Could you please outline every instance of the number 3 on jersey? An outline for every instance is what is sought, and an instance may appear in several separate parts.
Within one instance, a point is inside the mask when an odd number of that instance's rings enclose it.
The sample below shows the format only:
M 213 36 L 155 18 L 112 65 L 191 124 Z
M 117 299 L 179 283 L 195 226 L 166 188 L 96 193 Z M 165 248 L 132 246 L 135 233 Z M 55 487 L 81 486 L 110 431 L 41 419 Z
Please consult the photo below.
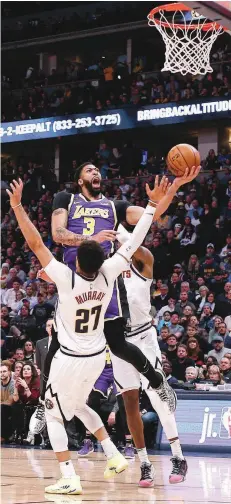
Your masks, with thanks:
M 84 236 L 88 235 L 92 235 L 94 234 L 95 226 L 95 219 L 90 217 L 84 217 L 84 224 L 86 224 L 86 228 L 83 229 L 83 234 Z
M 102 305 L 99 305 L 94 307 L 90 310 L 86 309 L 80 309 L 76 311 L 76 315 L 75 332 L 78 333 L 90 333 L 96 330 L 98 326 L 100 316 L 102 307 Z

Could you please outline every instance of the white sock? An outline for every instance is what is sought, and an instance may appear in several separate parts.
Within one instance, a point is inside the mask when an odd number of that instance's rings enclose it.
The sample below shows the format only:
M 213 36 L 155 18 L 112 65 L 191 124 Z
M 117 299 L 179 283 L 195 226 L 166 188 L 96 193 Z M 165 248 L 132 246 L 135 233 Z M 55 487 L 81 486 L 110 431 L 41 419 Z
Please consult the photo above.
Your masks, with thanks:
M 150 463 L 147 452 L 146 448 L 141 448 L 143 449 L 137 449 L 137 453 L 140 461 L 141 463 L 141 464 L 145 462 L 149 464 L 150 464 Z
M 104 452 L 108 460 L 115 456 L 119 453 L 116 447 L 109 437 L 102 441 L 101 440 L 101 444 Z
M 76 476 L 75 470 L 73 464 L 71 460 L 67 460 L 69 461 L 61 462 L 59 463 L 61 474 L 63 478 L 71 478 L 75 476 Z
M 175 439 L 177 440 L 170 442 L 170 446 L 172 453 L 173 457 L 179 457 L 180 459 L 184 459 L 184 458 L 181 447 L 179 439 Z

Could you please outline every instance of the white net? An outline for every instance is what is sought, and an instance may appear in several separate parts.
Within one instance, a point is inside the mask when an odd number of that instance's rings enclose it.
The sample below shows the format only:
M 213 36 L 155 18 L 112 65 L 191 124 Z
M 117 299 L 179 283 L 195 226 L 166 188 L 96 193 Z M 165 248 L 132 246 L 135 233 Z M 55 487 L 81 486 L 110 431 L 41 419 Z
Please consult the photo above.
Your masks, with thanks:
M 209 72 L 213 72 L 210 62 L 210 54 L 212 46 L 216 39 L 223 31 L 222 26 L 218 25 L 214 22 L 208 27 L 207 19 L 199 17 L 195 12 L 190 21 L 186 21 L 186 13 L 180 10 L 173 12 L 171 22 L 167 19 L 165 10 L 160 10 L 158 19 L 157 21 L 152 13 L 148 17 L 148 22 L 149 26 L 155 26 L 162 36 L 166 47 L 165 56 L 165 63 L 162 71 L 169 71 L 173 73 L 179 72 L 183 75 L 189 73 L 194 75 L 201 74 L 203 75 Z M 179 20 L 179 13 L 182 17 L 183 23 L 179 27 L 179 21 L 175 22 L 176 15 Z

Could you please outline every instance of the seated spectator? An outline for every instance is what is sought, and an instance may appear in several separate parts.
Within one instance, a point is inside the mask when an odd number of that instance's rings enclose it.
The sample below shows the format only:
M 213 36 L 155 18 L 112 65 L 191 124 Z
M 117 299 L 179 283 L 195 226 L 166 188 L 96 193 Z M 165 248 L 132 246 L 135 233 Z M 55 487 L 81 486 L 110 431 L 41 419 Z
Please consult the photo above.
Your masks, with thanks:
M 10 333 L 12 335 L 16 338 L 22 339 L 23 338 L 25 339 L 26 337 L 34 339 L 35 335 L 36 324 L 36 320 L 35 317 L 29 314 L 29 310 L 24 304 L 20 311 L 20 314 L 12 318 L 11 322 Z
M 47 296 L 46 300 L 48 304 L 50 304 L 54 307 L 55 307 L 58 297 L 57 291 L 56 287 L 54 283 L 48 283 L 47 288 Z
M 28 284 L 26 288 L 26 294 L 25 298 L 29 301 L 30 305 L 30 309 L 33 309 L 34 307 L 37 303 L 37 296 L 34 295 L 34 291 L 32 285 L 33 284 Z
M 224 384 L 223 376 L 219 368 L 219 366 L 215 365 L 210 365 L 207 372 L 206 379 L 213 383 L 214 386 L 221 385 L 219 384 Z
M 35 347 L 34 343 L 30 340 L 26 340 L 23 346 L 24 356 L 24 361 L 30 361 L 34 363 L 35 359 Z
M 177 358 L 172 360 L 172 366 L 173 376 L 179 380 L 180 381 L 185 381 L 185 372 L 187 367 L 191 366 L 195 367 L 195 363 L 193 359 L 189 358 L 187 352 L 187 348 L 185 345 L 179 344 L 178 348 L 177 349 Z
M 32 362 L 28 362 L 23 364 L 20 377 L 16 378 L 14 386 L 14 392 L 13 399 L 14 399 L 12 420 L 13 422 L 13 429 L 17 436 L 22 438 L 23 434 L 27 435 L 29 424 L 30 418 L 34 411 L 34 406 L 38 405 L 38 401 L 40 394 L 40 381 L 36 370 Z M 29 444 L 34 444 L 34 436 L 30 436 L 28 440 Z
M 222 249 L 220 253 L 220 258 L 222 259 L 226 257 L 227 257 L 227 253 L 231 250 L 231 233 L 229 233 L 226 237 L 226 244 Z
M 208 357 L 212 356 L 216 358 L 219 364 L 224 355 L 229 352 L 229 349 L 225 348 L 224 345 L 224 341 L 222 337 L 220 336 L 214 336 L 212 342 L 213 350 L 210 350 L 208 354 Z
M 164 306 L 168 303 L 169 295 L 169 290 L 167 285 L 165 284 L 161 284 L 160 287 L 160 295 L 155 297 L 155 298 L 152 302 L 152 303 L 155 307 L 157 311 L 157 312 Z
M 3 305 L 1 308 L 1 327 L 4 331 L 6 335 L 9 333 L 10 323 L 9 311 L 8 307 Z
M 179 316 L 183 316 L 183 310 L 186 306 L 190 306 L 194 312 L 196 308 L 195 309 L 195 305 L 191 302 L 189 301 L 187 292 L 181 292 L 180 295 L 180 300 L 176 303 L 175 310 L 179 315 Z
M 227 383 L 231 384 L 231 360 L 228 358 L 224 356 L 220 361 L 219 368 L 220 366 L 220 371 L 222 372 L 223 376 L 224 382 Z
M 172 363 L 166 360 L 163 364 L 163 370 L 166 376 L 168 382 L 170 386 L 174 388 L 174 385 L 178 384 L 178 379 L 173 376 L 172 375 Z
M 11 376 L 11 366 L 9 361 L 2 361 L 0 370 L 1 374 L 1 442 L 8 441 L 11 434 L 11 407 L 13 403 L 14 382 Z
M 169 337 L 170 333 L 168 326 L 163 326 L 160 331 L 160 335 L 158 339 L 158 343 L 160 348 L 160 350 L 165 352 L 167 349 L 168 348 L 167 339 Z
M 51 317 L 52 313 L 54 310 L 54 306 L 50 304 L 46 301 L 46 296 L 40 292 L 37 296 L 38 304 L 35 305 L 32 314 L 35 319 L 36 323 L 36 335 L 33 339 L 35 340 L 40 339 L 46 336 L 45 331 L 45 327 L 47 319 Z
M 169 296 L 172 298 L 177 299 L 179 298 L 180 290 L 181 286 L 180 279 L 179 275 L 175 272 L 173 272 L 170 279 L 169 288 Z
M 166 311 L 163 313 L 163 317 L 158 324 L 157 328 L 158 332 L 159 333 L 162 327 L 165 326 L 169 327 L 171 323 L 170 320 L 171 316 L 171 312 L 170 311 Z
M 176 299 L 175 299 L 171 297 L 168 299 L 168 303 L 158 311 L 157 316 L 158 320 L 162 319 L 164 313 L 167 311 L 171 313 L 176 310 L 175 309 Z
M 210 291 L 210 292 L 207 293 L 206 300 L 206 304 L 209 304 L 211 309 L 212 314 L 213 313 L 215 308 L 215 297 L 214 293 Z
M 24 356 L 25 358 L 24 351 L 22 348 L 16 348 L 15 352 L 13 356 L 13 360 L 15 363 L 19 361 L 24 361 Z
M 186 271 L 188 277 L 191 281 L 195 281 L 197 279 L 199 272 L 200 264 L 197 255 L 193 254 L 192 254 L 189 259 L 188 265 Z
M 2 266 L 0 276 L 0 285 L 1 289 L 5 290 L 7 285 L 7 281 L 9 280 L 9 264 L 7 263 L 3 263 Z
M 187 366 L 185 373 L 185 377 L 186 383 L 190 383 L 194 384 L 196 381 L 198 377 L 198 369 L 195 367 L 189 366 L 188 368 Z
M 207 295 L 209 291 L 208 287 L 207 287 L 204 285 L 203 285 L 199 287 L 199 292 L 195 299 L 196 299 L 197 313 L 199 314 L 202 312 L 204 305 L 206 302 Z
M 5 293 L 4 299 L 4 303 L 8 308 L 12 309 L 12 305 L 16 300 L 17 302 L 16 295 L 17 293 L 20 289 L 21 285 L 19 281 L 17 280 L 16 279 L 13 283 L 13 287 L 6 290 Z
M 24 362 L 22 361 L 20 361 L 16 360 L 13 365 L 12 370 L 12 376 L 14 380 L 21 375 L 21 370 L 23 366 Z
M 167 347 L 166 353 L 168 361 L 171 362 L 177 357 L 177 339 L 175 335 L 174 334 L 170 334 L 166 339 Z
M 179 314 L 175 311 L 171 314 L 170 320 L 171 324 L 170 322 L 169 329 L 170 333 L 175 335 L 177 339 L 180 339 L 183 334 L 184 330 L 183 326 L 179 324 L 180 320 Z
M 211 329 L 213 324 L 212 317 L 212 313 L 210 305 L 207 303 L 205 303 L 201 314 L 199 323 L 199 327 L 205 329 L 208 334 L 210 330 Z
M 196 366 L 202 366 L 204 362 L 204 357 L 203 353 L 200 348 L 199 344 L 196 338 L 191 337 L 191 338 L 188 339 L 187 346 L 187 352 L 189 357 L 195 361 Z
M 211 343 L 212 340 L 215 335 L 218 335 L 218 330 L 220 325 L 223 321 L 222 317 L 216 316 L 213 319 L 213 327 L 209 332 L 208 342 Z
M 22 292 L 21 288 L 16 294 L 16 301 L 12 303 L 11 308 L 10 317 L 13 317 L 18 315 L 23 305 L 23 301 L 25 294 L 23 290 Z M 28 309 L 30 307 L 29 303 L 28 305 Z

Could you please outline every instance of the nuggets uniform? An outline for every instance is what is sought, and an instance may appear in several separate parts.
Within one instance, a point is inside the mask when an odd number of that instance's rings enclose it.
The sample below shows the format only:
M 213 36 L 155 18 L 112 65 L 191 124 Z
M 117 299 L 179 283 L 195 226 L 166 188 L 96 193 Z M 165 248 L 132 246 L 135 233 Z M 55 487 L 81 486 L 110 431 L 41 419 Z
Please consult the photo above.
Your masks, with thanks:
M 106 344 L 106 359 L 105 366 L 103 371 L 94 385 L 93 390 L 102 394 L 103 397 L 107 398 L 108 390 L 111 387 L 113 387 L 113 393 L 116 394 L 116 389 L 114 381 L 114 377 L 111 359 L 109 348 Z
M 161 366 L 161 354 L 158 343 L 156 331 L 152 324 L 152 318 L 150 314 L 151 307 L 150 300 L 150 291 L 152 280 L 144 277 L 132 264 L 122 274 L 126 289 L 130 313 L 130 321 L 128 321 L 125 335 L 129 342 L 139 347 L 140 349 L 149 360 L 154 368 Z M 148 381 L 145 377 L 141 377 L 138 371 L 130 364 L 122 360 L 111 353 L 112 364 L 116 384 L 119 391 L 135 389 L 139 388 L 141 383 L 143 388 L 146 389 L 148 385 Z
M 76 410 L 83 408 L 94 384 L 101 374 L 105 365 L 105 349 L 106 343 L 104 333 L 104 317 L 113 292 L 115 280 L 122 272 L 137 248 L 142 242 L 151 224 L 155 209 L 147 206 L 129 241 L 125 243 L 115 255 L 104 262 L 94 279 L 88 279 L 52 258 L 50 262 L 44 269 L 47 274 L 56 284 L 58 291 L 58 303 L 56 311 L 56 323 L 60 348 L 56 353 L 52 361 L 45 397 L 45 406 L 49 413 L 57 418 L 69 420 L 74 416 Z
M 68 214 L 67 229 L 73 233 L 85 236 L 92 236 L 103 230 L 115 230 L 120 222 L 126 220 L 126 210 L 130 203 L 122 201 L 112 201 L 102 196 L 100 199 L 92 201 L 87 200 L 82 194 L 73 194 L 62 192 L 56 195 L 53 206 L 53 210 L 60 208 L 64 208 L 68 210 Z M 115 282 L 112 297 L 105 315 L 105 320 L 109 320 L 123 316 L 126 320 L 129 316 L 127 300 L 122 278 L 120 276 Z M 76 268 L 76 258 L 77 246 L 64 246 L 64 261 L 74 272 Z M 114 252 L 114 244 L 107 241 L 100 244 L 105 252 L 105 258 Z

